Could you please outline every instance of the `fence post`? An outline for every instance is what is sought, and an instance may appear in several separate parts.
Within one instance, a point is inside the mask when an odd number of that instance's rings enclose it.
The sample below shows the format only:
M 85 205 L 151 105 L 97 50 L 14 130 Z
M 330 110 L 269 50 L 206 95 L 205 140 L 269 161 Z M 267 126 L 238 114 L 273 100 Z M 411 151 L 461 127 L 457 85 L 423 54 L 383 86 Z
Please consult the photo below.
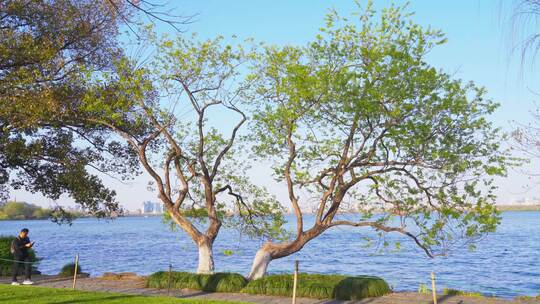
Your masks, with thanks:
M 75 291 L 76 287 L 76 284 L 78 268 L 79 256 L 78 252 L 75 257 L 74 275 L 73 280 L 73 287 L 72 287 Z
M 435 275 L 433 271 L 432 270 L 431 275 L 432 290 L 433 302 L 435 304 L 437 304 L 437 294 L 436 290 Z
M 172 264 L 169 264 L 168 282 L 168 289 L 167 293 L 168 297 L 170 295 L 171 281 L 172 268 Z
M 292 304 L 296 304 L 296 298 L 297 284 L 299 268 L 299 261 L 297 260 L 295 260 L 295 266 L 293 282 L 293 291 Z

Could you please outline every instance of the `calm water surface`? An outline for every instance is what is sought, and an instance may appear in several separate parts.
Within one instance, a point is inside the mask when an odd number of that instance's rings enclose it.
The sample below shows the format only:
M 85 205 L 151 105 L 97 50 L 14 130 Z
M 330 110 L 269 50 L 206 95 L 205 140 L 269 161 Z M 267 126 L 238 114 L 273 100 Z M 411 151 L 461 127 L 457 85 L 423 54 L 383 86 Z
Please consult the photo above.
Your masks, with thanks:
M 316 273 L 366 274 L 384 277 L 397 291 L 416 291 L 421 283 L 429 284 L 429 275 L 432 270 L 436 272 L 439 286 L 480 292 L 501 297 L 513 297 L 517 295 L 535 295 L 540 293 L 540 212 L 504 212 L 502 224 L 497 232 L 485 238 L 474 252 L 464 249 L 453 251 L 448 257 L 429 259 L 407 239 L 402 239 L 402 251 L 381 253 L 373 249 L 365 249 L 362 237 L 371 232 L 367 229 L 339 228 L 329 231 L 307 244 L 300 253 L 270 263 L 269 272 L 292 272 L 294 259 L 300 260 L 301 271 Z M 110 221 L 91 219 L 79 219 L 71 226 L 59 226 L 48 221 L 0 221 L 0 235 L 15 235 L 22 226 L 30 228 L 30 238 L 36 242 L 35 248 L 39 256 L 44 258 L 38 268 L 45 274 L 56 274 L 65 263 L 72 262 L 76 253 L 80 253 L 80 262 L 84 271 L 96 275 L 109 271 L 116 272 L 126 271 L 147 274 L 166 269 L 170 262 L 175 270 L 195 271 L 197 261 L 197 251 L 191 240 L 180 231 L 173 232 L 162 222 L 160 217 L 129 217 Z M 240 236 L 235 232 L 222 229 L 214 248 L 216 270 L 248 273 L 253 257 L 261 242 Z M 225 255 L 223 250 L 233 250 L 233 255 Z

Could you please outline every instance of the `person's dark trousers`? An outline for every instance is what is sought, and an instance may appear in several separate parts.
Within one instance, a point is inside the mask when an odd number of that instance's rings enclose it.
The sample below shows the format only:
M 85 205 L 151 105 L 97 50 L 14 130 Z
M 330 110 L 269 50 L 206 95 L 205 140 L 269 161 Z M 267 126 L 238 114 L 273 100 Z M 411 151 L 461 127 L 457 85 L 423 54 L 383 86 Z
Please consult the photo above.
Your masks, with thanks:
M 30 281 L 31 277 L 31 262 L 29 257 L 27 256 L 15 256 L 12 268 L 12 282 L 16 282 L 17 280 L 17 275 L 19 268 L 20 267 L 24 265 L 25 271 L 25 279 Z

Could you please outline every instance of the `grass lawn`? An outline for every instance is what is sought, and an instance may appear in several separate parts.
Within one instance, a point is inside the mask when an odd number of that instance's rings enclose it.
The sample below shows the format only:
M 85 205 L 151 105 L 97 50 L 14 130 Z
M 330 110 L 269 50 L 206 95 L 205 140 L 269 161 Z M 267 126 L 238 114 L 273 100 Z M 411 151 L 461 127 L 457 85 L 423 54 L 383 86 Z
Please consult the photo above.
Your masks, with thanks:
M 150 297 L 101 292 L 74 291 L 70 289 L 49 288 L 33 286 L 22 286 L 0 285 L 0 303 L 4 303 L 17 304 L 21 303 L 42 304 L 56 304 L 83 303 L 87 304 L 92 303 L 97 303 L 118 304 L 122 303 L 137 304 L 151 304 L 155 303 L 164 304 L 174 304 L 178 303 L 191 304 L 201 304 L 205 303 L 222 304 L 232 304 L 241 302 L 220 301 L 185 299 L 180 299 L 169 297 Z

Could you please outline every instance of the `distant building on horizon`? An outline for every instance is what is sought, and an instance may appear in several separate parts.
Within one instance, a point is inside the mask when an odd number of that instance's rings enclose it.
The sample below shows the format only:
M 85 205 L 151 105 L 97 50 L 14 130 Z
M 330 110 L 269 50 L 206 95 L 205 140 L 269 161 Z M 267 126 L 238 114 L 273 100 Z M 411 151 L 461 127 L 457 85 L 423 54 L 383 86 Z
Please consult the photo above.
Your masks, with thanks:
M 523 197 L 523 198 L 516 200 L 515 204 L 520 205 L 536 205 L 540 204 L 540 199 L 536 197 L 531 198 L 529 197 Z
M 162 204 L 158 202 L 146 201 L 144 203 L 143 201 L 143 206 L 142 213 L 145 214 L 162 214 L 163 212 L 163 208 Z

